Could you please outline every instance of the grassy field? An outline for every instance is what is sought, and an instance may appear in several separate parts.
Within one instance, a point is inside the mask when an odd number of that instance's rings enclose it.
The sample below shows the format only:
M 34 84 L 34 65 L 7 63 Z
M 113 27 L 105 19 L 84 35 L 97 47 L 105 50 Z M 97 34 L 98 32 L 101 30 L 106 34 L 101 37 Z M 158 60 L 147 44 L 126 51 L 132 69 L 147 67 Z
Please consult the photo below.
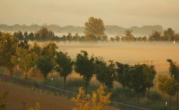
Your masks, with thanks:
M 12 84 L 14 83 L 4 82 L 0 82 L 0 92 L 8 90 L 9 92 L 6 99 L 7 103 L 7 107 L 6 105 L 7 110 L 25 110 L 31 107 L 34 107 L 37 101 L 38 102 L 39 102 L 41 106 L 41 110 L 72 110 L 72 108 L 76 107 L 76 104 L 73 102 L 68 98 L 64 96 L 53 95 L 55 94 L 53 93 L 49 93 L 45 91 L 44 92 L 40 91 L 35 91 L 31 88 L 23 86 Z M 106 106 L 105 109 L 106 110 L 118 110 L 117 108 L 113 108 L 113 107 Z

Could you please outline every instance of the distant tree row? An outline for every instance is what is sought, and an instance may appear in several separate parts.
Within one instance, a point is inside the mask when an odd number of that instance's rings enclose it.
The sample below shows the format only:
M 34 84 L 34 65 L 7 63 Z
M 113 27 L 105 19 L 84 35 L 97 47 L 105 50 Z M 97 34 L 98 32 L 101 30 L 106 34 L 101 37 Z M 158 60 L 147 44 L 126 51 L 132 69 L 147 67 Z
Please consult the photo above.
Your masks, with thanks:
M 0 30 L 5 31 L 18 31 L 20 30 L 24 32 L 26 31 L 31 32 L 35 32 L 41 28 L 43 26 L 56 33 L 56 32 L 59 33 L 70 33 L 68 32 L 73 33 L 84 33 L 85 29 L 85 26 L 74 26 L 70 25 L 66 26 L 62 26 L 54 24 L 50 24 L 36 25 L 38 24 L 24 25 L 26 24 L 22 25 L 16 24 L 12 25 L 0 24 Z M 127 29 L 133 30 L 135 35 L 146 35 L 150 34 L 152 30 L 157 30 L 155 31 L 163 32 L 163 27 L 159 25 L 145 25 L 141 27 L 134 26 Z M 105 33 L 112 35 L 114 35 L 119 34 L 119 35 L 124 33 L 127 28 L 122 27 L 115 25 L 105 25 Z
M 50 41 L 48 40 L 55 41 L 65 41 L 63 42 L 69 41 L 67 42 L 76 41 L 80 42 L 83 41 L 102 42 L 105 41 L 117 41 L 115 42 L 122 41 L 179 41 L 179 34 L 176 34 L 172 28 L 169 28 L 162 33 L 158 31 L 153 31 L 150 35 L 146 36 L 142 36 L 136 37 L 132 34 L 133 30 L 129 29 L 126 29 L 124 35 L 116 35 L 115 37 L 111 37 L 109 40 L 108 37 L 104 32 L 105 32 L 105 26 L 102 19 L 98 18 L 90 17 L 86 23 L 85 21 L 85 28 L 84 35 L 82 36 L 78 35 L 78 33 L 77 32 L 74 36 L 70 33 L 67 34 L 69 35 L 57 36 L 55 35 L 53 31 L 49 30 L 45 25 L 39 29 L 39 30 L 34 33 L 33 32 L 27 33 L 27 31 L 26 30 L 23 34 L 22 31 L 14 32 L 14 34 L 12 34 L 21 40 L 27 40 L 35 41 L 33 40 L 40 41 Z M 1 35 L 2 31 L 1 33 L 0 31 L 0 37 Z M 49 28 L 51 29 L 50 26 Z

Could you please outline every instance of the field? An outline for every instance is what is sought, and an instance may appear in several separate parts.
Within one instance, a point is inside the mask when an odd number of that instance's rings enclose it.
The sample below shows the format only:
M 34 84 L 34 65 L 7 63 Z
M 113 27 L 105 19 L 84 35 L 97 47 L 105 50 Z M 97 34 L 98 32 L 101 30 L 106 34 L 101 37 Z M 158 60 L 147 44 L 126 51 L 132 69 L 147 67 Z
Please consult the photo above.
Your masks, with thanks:
M 9 110 L 25 110 L 31 107 L 34 107 L 37 101 L 38 102 L 39 102 L 41 106 L 41 110 L 72 110 L 72 108 L 76 107 L 76 104 L 71 101 L 70 100 L 70 99 L 64 96 L 58 96 L 53 94 L 55 93 L 50 93 L 39 91 L 35 91 L 31 88 L 23 86 L 13 84 L 13 83 L 4 82 L 0 82 L 0 92 L 8 90 L 9 92 L 6 99 L 7 103 L 6 109 Z M 107 106 L 106 105 L 105 110 L 118 110 L 118 109 L 111 107 Z
M 120 42 L 110 43 L 112 42 L 104 43 L 73 43 L 69 42 L 65 43 L 61 42 L 56 44 L 58 45 L 60 51 L 67 52 L 74 60 L 78 52 L 79 54 L 81 50 L 83 50 L 87 51 L 89 55 L 99 56 L 103 57 L 105 61 L 113 60 L 114 62 L 118 62 L 130 64 L 143 63 L 147 63 L 155 65 L 155 67 L 157 71 L 157 73 L 164 73 L 168 72 L 169 65 L 167 61 L 165 60 L 170 59 L 171 59 L 175 62 L 178 62 L 179 64 L 179 43 L 174 44 L 171 42 Z

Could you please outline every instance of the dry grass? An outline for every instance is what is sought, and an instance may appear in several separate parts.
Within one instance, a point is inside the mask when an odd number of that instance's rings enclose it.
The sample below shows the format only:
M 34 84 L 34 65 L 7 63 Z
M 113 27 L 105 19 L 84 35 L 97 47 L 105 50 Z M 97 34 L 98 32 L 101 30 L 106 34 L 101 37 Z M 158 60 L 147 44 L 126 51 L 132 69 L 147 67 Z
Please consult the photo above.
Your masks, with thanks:
M 12 83 L 4 82 L 0 82 L 0 92 L 4 91 L 9 90 L 9 93 L 6 99 L 7 101 L 7 110 L 24 110 L 24 104 L 26 109 L 27 108 L 34 107 L 37 101 L 38 102 L 39 102 L 41 106 L 41 110 L 72 110 L 72 108 L 76 107 L 75 103 L 73 102 L 69 99 L 63 96 L 55 96 L 54 93 L 47 94 L 47 92 L 45 92 L 39 91 L 41 92 L 34 91 L 30 88 L 18 85 L 16 85 Z M 107 110 L 118 110 L 118 109 L 111 107 L 108 106 L 104 109 Z

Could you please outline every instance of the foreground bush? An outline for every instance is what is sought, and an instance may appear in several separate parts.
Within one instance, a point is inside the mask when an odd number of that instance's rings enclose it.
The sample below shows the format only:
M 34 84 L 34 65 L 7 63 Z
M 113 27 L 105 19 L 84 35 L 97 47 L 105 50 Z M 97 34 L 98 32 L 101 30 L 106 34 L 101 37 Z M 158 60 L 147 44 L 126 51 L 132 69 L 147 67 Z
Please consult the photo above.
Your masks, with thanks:
M 110 103 L 110 100 L 109 99 L 111 95 L 111 93 L 107 93 L 105 97 L 104 87 L 102 86 L 101 85 L 97 91 L 93 91 L 92 96 L 90 96 L 90 94 L 85 95 L 84 91 L 81 86 L 79 89 L 79 92 L 76 97 L 72 98 L 72 102 L 73 100 L 77 105 L 79 107 L 72 109 L 75 110 L 103 110 L 103 109 L 106 105 Z

